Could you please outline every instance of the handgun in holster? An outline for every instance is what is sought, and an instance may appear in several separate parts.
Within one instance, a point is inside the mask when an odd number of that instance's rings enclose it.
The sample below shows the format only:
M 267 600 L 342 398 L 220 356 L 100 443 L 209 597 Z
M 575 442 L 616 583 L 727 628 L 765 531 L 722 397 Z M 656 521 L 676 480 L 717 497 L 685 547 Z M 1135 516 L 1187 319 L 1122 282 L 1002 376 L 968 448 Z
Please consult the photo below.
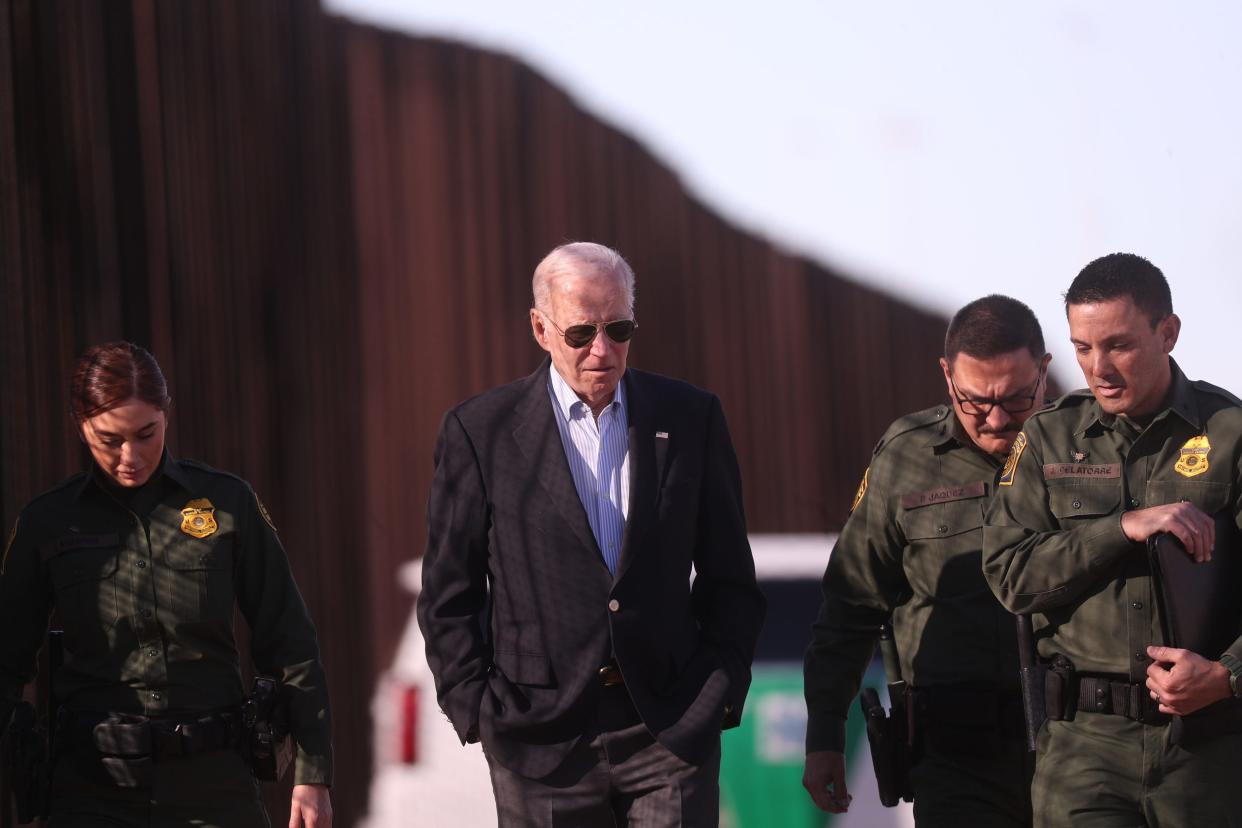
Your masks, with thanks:
M 51 767 L 54 761 L 55 749 L 52 739 L 52 729 L 47 722 L 56 720 L 58 704 L 54 688 L 54 677 L 63 662 L 63 630 L 53 630 L 48 633 L 48 679 L 46 685 L 47 718 L 40 722 L 35 706 L 25 701 L 17 702 L 7 722 L 0 722 L 0 767 L 13 793 L 18 823 L 27 824 L 48 816 L 50 811 Z M 0 808 L 6 807 L 6 803 L 0 803 Z
M 255 678 L 251 693 L 242 706 L 242 720 L 247 738 L 244 747 L 253 772 L 256 778 L 262 781 L 277 781 L 282 778 L 291 762 L 294 754 L 289 723 L 289 705 L 284 685 L 273 679 L 259 676 Z
M 899 658 L 889 625 L 885 623 L 880 632 L 880 647 L 885 666 L 891 710 L 886 713 L 874 688 L 864 688 L 860 695 L 860 703 L 865 718 L 866 728 L 881 803 L 887 807 L 896 806 L 900 800 L 912 801 L 913 797 L 910 775 L 912 740 L 913 731 L 907 683 L 901 678 Z

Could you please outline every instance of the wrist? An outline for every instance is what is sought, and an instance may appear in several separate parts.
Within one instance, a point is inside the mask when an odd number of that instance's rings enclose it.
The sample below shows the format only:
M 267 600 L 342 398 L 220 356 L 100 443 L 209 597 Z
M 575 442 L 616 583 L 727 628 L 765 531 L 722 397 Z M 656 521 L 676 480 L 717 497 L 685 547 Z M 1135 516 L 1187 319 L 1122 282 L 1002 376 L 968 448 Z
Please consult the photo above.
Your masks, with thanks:
M 1216 689 L 1217 700 L 1232 698 L 1237 698 L 1238 689 L 1237 684 L 1238 680 L 1236 675 L 1225 665 L 1218 661 L 1213 663 L 1212 670 L 1214 679 L 1213 683 Z
M 1218 661 L 1225 670 L 1230 697 L 1237 699 L 1242 699 L 1242 680 L 1239 679 L 1242 674 L 1242 670 L 1236 670 L 1231 667 Z

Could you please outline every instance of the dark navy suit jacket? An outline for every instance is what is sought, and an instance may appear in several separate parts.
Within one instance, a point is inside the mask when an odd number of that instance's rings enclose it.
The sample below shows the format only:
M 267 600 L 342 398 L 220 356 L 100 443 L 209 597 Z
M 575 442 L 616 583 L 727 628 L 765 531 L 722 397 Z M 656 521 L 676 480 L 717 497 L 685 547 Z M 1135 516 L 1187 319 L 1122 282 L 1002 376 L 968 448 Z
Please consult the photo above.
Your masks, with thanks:
M 435 454 L 436 468 L 428 509 L 428 536 L 418 613 L 440 702 L 464 742 L 476 732 L 493 758 L 523 776 L 537 778 L 553 771 L 589 728 L 600 688 L 598 669 L 614 655 L 637 711 L 657 740 L 687 762 L 698 762 L 712 751 L 722 727 L 737 726 L 750 681 L 750 665 L 765 610 L 747 540 L 738 465 L 718 398 L 686 383 L 631 369 L 624 376 L 629 427 L 630 503 L 621 556 L 615 579 L 604 562 L 572 480 L 547 387 L 549 360 L 532 375 L 464 402 L 444 415 Z

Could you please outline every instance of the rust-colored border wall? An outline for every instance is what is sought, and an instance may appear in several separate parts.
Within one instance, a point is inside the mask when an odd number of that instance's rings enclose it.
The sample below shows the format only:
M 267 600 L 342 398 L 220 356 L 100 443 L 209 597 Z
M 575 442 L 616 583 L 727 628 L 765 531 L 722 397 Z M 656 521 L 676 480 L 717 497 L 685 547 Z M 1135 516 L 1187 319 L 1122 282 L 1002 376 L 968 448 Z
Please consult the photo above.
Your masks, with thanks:
M 570 239 L 593 239 L 621 248 L 637 270 L 639 333 L 631 353 L 635 365 L 689 379 L 721 395 L 742 463 L 750 527 L 759 531 L 813 531 L 839 528 L 873 442 L 892 417 L 943 397 L 934 364 L 945 323 L 731 227 L 687 194 L 674 174 L 631 138 L 585 113 L 559 89 L 511 58 L 458 45 L 387 33 L 325 16 L 311 0 L 92 3 L 75 0 L 0 0 L 0 507 L 6 532 L 23 502 L 81 466 L 82 455 L 65 415 L 64 377 L 75 355 L 92 342 L 126 336 L 153 348 L 170 377 L 176 402 L 170 441 L 174 451 L 238 473 L 253 483 L 273 512 L 321 635 L 336 717 L 338 825 L 351 825 L 365 808 L 371 756 L 369 705 L 375 674 L 386 666 L 409 611 L 409 597 L 396 588 L 393 570 L 421 552 L 434 436 L 442 410 L 466 396 L 530 372 L 541 357 L 528 332 L 529 272 L 551 246 Z M 274 824 L 282 824 L 285 792 L 272 794 Z

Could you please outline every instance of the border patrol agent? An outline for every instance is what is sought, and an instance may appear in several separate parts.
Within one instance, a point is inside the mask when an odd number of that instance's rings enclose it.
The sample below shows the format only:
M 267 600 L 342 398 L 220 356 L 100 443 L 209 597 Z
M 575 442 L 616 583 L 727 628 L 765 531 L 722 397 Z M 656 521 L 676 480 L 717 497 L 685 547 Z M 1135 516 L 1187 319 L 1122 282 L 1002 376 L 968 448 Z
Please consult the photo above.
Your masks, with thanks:
M 332 815 L 327 790 L 332 774 L 329 706 L 316 634 L 271 520 L 252 489 L 241 479 L 193 461 L 173 459 L 163 448 L 168 396 L 162 374 L 150 353 L 127 342 L 90 348 L 79 361 L 71 392 L 74 416 L 95 463 L 25 506 L 4 552 L 0 588 L 0 721 L 5 721 L 34 674 L 36 658 L 53 607 L 64 629 L 65 659 L 53 678 L 60 710 L 55 726 L 56 757 L 51 788 L 50 826 L 268 826 L 257 785 L 240 751 L 245 737 L 239 710 L 244 694 L 232 624 L 235 602 L 252 628 L 252 655 L 259 672 L 282 679 L 288 691 L 291 731 L 297 747 L 292 825 L 328 827 Z
M 1112 254 L 1092 262 L 1077 276 L 1065 297 L 1071 337 L 1089 389 L 1070 393 L 1030 419 L 1012 449 L 986 520 L 984 571 L 997 597 L 1014 612 L 1033 614 L 1040 655 L 1053 663 L 1056 693 L 1064 704 L 1050 704 L 1049 719 L 1039 737 L 1039 758 L 1032 792 L 1037 826 L 1242 826 L 1242 789 L 1238 784 L 1242 738 L 1227 727 L 1200 744 L 1173 744 L 1169 715 L 1186 715 L 1231 698 L 1242 670 L 1242 637 L 1222 652 L 1200 654 L 1164 646 L 1156 594 L 1144 542 L 1159 531 L 1173 533 L 1198 562 L 1212 556 L 1216 515 L 1224 512 L 1237 524 L 1242 500 L 1242 405 L 1235 396 L 1207 383 L 1189 381 L 1169 356 L 1181 330 L 1163 274 L 1147 260 L 1131 254 Z
M 1031 763 L 1023 745 L 1015 628 L 1012 618 L 991 595 L 980 569 L 983 515 L 1005 455 L 1027 417 L 1043 403 L 1048 362 L 1039 325 L 1031 310 L 1015 299 L 993 295 L 962 307 L 950 324 L 941 365 L 951 403 L 903 417 L 890 427 L 877 446 L 823 578 L 823 602 L 805 658 L 805 688 L 808 711 L 805 785 L 818 806 L 830 812 L 843 812 L 849 805 L 843 752 L 847 711 L 875 651 L 880 626 L 890 619 L 915 720 L 915 752 L 910 774 L 916 820 L 920 826 L 1028 826 Z

